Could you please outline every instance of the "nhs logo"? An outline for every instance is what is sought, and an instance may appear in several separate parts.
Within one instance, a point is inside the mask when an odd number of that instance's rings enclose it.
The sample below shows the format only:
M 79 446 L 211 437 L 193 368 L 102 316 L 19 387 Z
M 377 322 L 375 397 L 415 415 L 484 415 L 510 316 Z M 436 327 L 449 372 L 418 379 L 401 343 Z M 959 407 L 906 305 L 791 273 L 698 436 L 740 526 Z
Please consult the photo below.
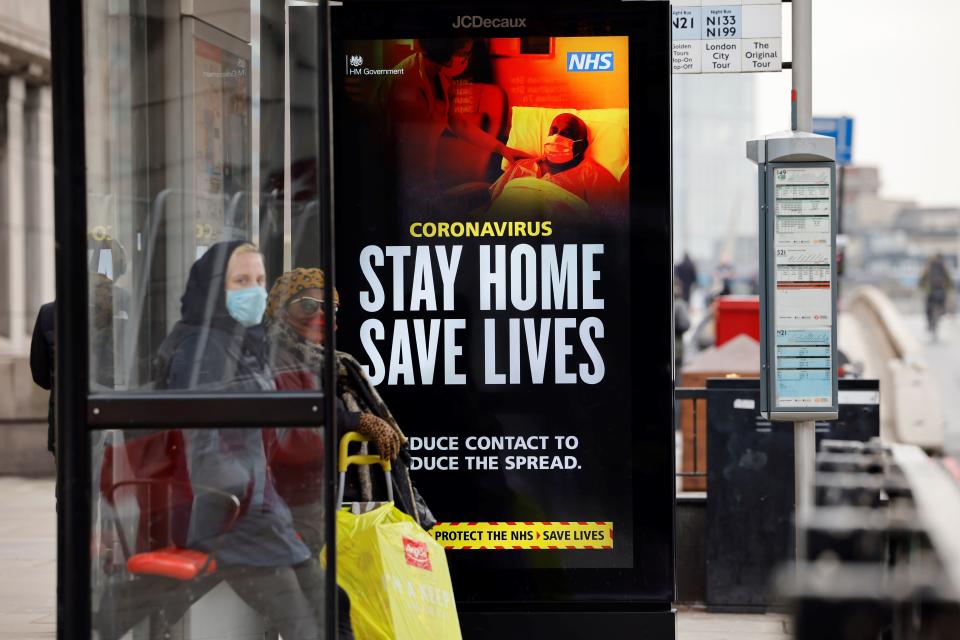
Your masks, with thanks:
M 608 72 L 614 70 L 614 53 L 611 51 L 603 52 L 567 52 L 567 72 Z

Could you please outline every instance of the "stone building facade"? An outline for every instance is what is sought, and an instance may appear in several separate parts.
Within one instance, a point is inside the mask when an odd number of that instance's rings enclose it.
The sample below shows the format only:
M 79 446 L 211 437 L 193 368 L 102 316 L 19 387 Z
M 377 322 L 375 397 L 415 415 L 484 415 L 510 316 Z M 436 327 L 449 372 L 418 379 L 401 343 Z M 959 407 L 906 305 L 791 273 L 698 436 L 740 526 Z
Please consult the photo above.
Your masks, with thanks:
M 47 393 L 34 385 L 29 368 L 30 337 L 40 304 L 54 299 L 54 225 L 52 115 L 50 76 L 49 8 L 47 2 L 1 2 L 0 7 L 0 474 L 19 473 L 37 474 L 52 472 L 52 460 L 46 449 Z

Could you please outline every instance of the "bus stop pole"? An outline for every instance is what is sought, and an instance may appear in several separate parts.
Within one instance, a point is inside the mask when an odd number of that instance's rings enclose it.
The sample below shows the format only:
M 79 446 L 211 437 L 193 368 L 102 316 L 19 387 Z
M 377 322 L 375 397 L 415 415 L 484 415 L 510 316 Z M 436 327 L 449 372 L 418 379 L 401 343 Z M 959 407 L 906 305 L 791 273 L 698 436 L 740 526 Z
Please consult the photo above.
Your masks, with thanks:
M 815 436 L 816 432 L 816 421 L 794 421 L 795 479 L 795 541 L 796 559 L 799 564 L 805 557 L 806 546 L 802 531 L 802 523 L 814 503 L 815 464 L 816 446 Z
M 792 88 L 796 101 L 797 117 L 797 131 L 812 133 L 812 0 L 792 0 Z
M 794 112 L 794 129 L 803 132 L 812 132 L 812 0 L 792 0 L 792 97 Z M 801 563 L 805 556 L 805 546 L 801 529 L 802 522 L 814 502 L 813 490 L 814 486 L 816 445 L 815 440 L 815 421 L 807 420 L 794 422 L 795 468 L 795 539 L 796 561 Z

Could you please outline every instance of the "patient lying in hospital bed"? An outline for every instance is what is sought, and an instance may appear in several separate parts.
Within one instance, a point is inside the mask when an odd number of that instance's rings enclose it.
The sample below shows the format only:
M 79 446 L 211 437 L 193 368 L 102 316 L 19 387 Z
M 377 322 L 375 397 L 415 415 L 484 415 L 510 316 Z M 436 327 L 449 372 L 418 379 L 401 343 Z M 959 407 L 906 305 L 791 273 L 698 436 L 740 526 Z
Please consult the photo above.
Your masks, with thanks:
M 537 217 L 596 218 L 608 221 L 620 220 L 627 212 L 627 192 L 610 171 L 595 159 L 595 154 L 589 153 L 593 137 L 585 121 L 573 113 L 563 112 L 553 117 L 537 157 L 519 160 L 506 166 L 504 173 L 490 188 L 491 204 L 487 214 L 506 216 L 517 215 Z M 518 117 L 515 109 L 514 126 L 530 126 L 529 118 Z M 624 126 L 620 148 L 625 152 L 627 147 L 626 131 Z

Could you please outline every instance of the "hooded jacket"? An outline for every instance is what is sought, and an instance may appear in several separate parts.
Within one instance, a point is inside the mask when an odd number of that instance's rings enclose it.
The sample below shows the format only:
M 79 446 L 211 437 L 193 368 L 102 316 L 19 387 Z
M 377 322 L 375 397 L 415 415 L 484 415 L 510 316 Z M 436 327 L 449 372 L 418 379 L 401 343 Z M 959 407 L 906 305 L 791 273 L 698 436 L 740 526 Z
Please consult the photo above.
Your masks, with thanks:
M 308 560 L 311 552 L 297 538 L 289 508 L 277 495 L 268 470 L 261 429 L 232 428 L 224 424 L 223 428 L 185 430 L 187 462 L 194 498 L 187 542 L 189 547 L 216 551 L 217 560 L 227 565 L 288 566 Z M 263 330 L 258 326 L 246 329 L 230 316 L 226 307 L 224 288 L 226 269 L 230 256 L 242 242 L 224 242 L 213 245 L 191 268 L 185 292 L 181 300 L 181 318 L 160 347 L 156 370 L 158 386 L 167 389 L 226 392 L 267 392 L 275 389 L 271 373 L 266 363 Z M 241 516 L 230 531 L 224 531 L 224 523 L 229 511 L 223 499 L 205 490 L 205 486 L 234 494 L 242 503 Z
M 186 288 L 181 300 L 181 319 L 160 346 L 157 359 L 155 375 L 157 388 L 203 391 L 264 391 L 273 389 L 270 373 L 266 370 L 264 333 L 260 325 L 246 329 L 232 318 L 227 310 L 224 290 L 227 264 L 233 251 L 243 243 L 238 241 L 216 243 L 191 267 Z

